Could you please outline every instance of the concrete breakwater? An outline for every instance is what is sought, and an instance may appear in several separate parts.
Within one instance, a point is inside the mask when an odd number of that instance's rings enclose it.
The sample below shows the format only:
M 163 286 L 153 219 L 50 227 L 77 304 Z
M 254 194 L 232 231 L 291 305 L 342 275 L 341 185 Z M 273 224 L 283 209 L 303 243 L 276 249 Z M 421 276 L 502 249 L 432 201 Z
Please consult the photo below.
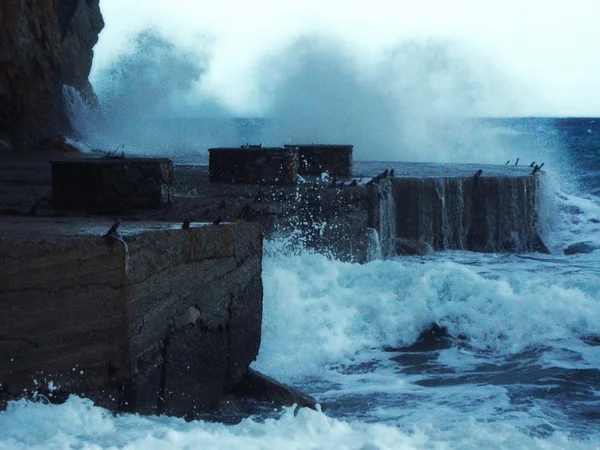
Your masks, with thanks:
M 248 204 L 252 220 L 260 222 L 267 237 L 294 237 L 300 244 L 348 261 L 364 262 L 372 257 L 373 231 L 377 234 L 382 257 L 433 250 L 457 249 L 484 252 L 524 252 L 547 251 L 540 237 L 540 219 L 543 191 L 543 173 L 532 174 L 530 168 L 507 168 L 496 166 L 455 165 L 451 166 L 396 163 L 396 174 L 371 183 L 373 173 L 341 178 L 322 180 L 318 177 L 303 177 L 304 181 L 293 186 L 241 186 L 206 182 L 208 168 L 200 166 L 175 166 L 175 198 L 197 220 L 210 220 L 217 215 L 233 219 Z M 476 177 L 477 167 L 483 167 L 482 175 Z
M 477 177 L 473 166 L 436 166 L 433 172 L 423 165 L 397 164 L 395 176 L 374 177 L 368 170 L 353 177 L 328 178 L 307 174 L 294 185 L 248 185 L 209 182 L 208 166 L 175 165 L 167 177 L 157 177 L 148 170 L 153 193 L 169 192 L 168 198 L 157 194 L 151 209 L 129 208 L 137 202 L 118 203 L 123 223 L 118 238 L 104 236 L 114 219 L 100 202 L 93 218 L 84 218 L 76 203 L 53 202 L 51 172 L 47 157 L 26 159 L 3 160 L 0 171 L 0 403 L 36 392 L 57 401 L 72 393 L 82 394 L 111 410 L 192 417 L 217 406 L 228 394 L 253 392 L 259 398 L 292 400 L 285 387 L 266 392 L 273 383 L 248 369 L 259 349 L 262 314 L 261 258 L 263 233 L 270 238 L 282 237 L 297 245 L 321 251 L 346 261 L 363 262 L 373 258 L 438 249 L 463 249 L 481 251 L 537 251 L 542 174 L 519 168 L 484 167 Z M 133 186 L 145 172 L 135 169 L 140 160 L 115 159 L 112 175 L 123 187 Z M 61 179 L 61 192 L 78 189 L 80 178 Z M 137 189 L 123 189 L 121 195 L 141 196 Z M 106 192 L 87 189 L 87 195 Z M 103 167 L 109 164 L 105 158 L 97 163 Z M 60 156 L 68 160 L 81 155 Z
M 55 400 L 69 393 L 82 395 L 111 410 L 192 417 L 199 412 L 212 407 L 242 380 L 251 361 L 255 359 L 260 343 L 262 312 L 262 287 L 261 274 L 262 236 L 258 224 L 249 223 L 217 226 L 194 224 L 187 230 L 165 223 L 142 222 L 119 227 L 123 238 L 101 237 L 111 223 L 89 219 L 1 218 L 0 223 L 0 393 L 4 400 L 37 392 Z

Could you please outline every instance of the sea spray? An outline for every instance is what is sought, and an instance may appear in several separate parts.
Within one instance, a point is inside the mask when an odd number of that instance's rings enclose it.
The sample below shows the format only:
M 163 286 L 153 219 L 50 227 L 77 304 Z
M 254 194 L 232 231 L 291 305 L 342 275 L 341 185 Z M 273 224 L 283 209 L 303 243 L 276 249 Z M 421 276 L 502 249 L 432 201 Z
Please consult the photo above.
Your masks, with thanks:
M 433 323 L 446 327 L 452 336 L 460 336 L 473 348 L 505 354 L 518 353 L 531 346 L 548 345 L 600 334 L 600 279 L 581 278 L 567 272 L 559 282 L 551 272 L 547 274 L 537 268 L 531 274 L 527 270 L 529 261 L 511 257 L 510 264 L 523 266 L 523 271 L 505 272 L 497 279 L 485 270 L 437 260 L 432 256 L 429 260 L 374 261 L 364 265 L 344 263 L 307 251 L 290 255 L 267 250 L 274 244 L 267 241 L 263 272 L 265 290 L 262 346 L 255 366 L 280 379 L 287 380 L 322 374 L 328 365 L 343 363 L 355 355 L 373 348 L 414 344 L 421 332 Z M 554 270 L 554 263 L 539 261 L 541 268 L 546 264 Z

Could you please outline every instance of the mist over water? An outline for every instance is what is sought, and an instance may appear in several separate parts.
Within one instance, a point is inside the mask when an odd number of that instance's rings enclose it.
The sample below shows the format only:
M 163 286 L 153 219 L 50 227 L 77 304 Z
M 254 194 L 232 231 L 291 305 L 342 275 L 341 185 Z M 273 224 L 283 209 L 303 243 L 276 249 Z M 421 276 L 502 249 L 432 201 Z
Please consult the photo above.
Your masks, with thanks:
M 507 144 L 506 134 L 515 132 L 471 118 L 499 114 L 518 108 L 518 100 L 511 95 L 510 84 L 488 58 L 456 42 L 428 39 L 403 41 L 366 60 L 352 47 L 333 36 L 305 36 L 294 41 L 277 53 L 257 58 L 254 70 L 239 74 L 240 83 L 250 84 L 255 95 L 244 104 L 231 105 L 217 92 L 207 92 L 206 81 L 211 69 L 211 41 L 200 49 L 182 48 L 154 30 L 145 30 L 133 37 L 129 47 L 107 67 L 99 69 L 94 81 L 102 109 L 100 117 L 82 135 L 83 140 L 93 142 L 92 146 L 113 148 L 122 144 L 138 153 L 206 156 L 206 149 L 212 146 L 237 146 L 248 142 L 274 146 L 289 143 L 347 143 L 355 145 L 354 159 L 359 160 L 504 163 L 508 159 L 535 160 L 541 151 L 555 153 L 547 144 L 535 147 Z M 248 110 L 258 119 L 250 126 L 239 120 L 248 116 Z M 77 128 L 81 129 L 81 120 L 76 118 Z
M 79 134 L 84 141 L 90 140 L 96 148 L 112 149 L 123 144 L 126 150 L 132 150 L 137 153 L 173 155 L 203 149 L 207 146 L 226 142 L 230 133 L 234 135 L 233 125 L 219 128 L 220 135 L 213 134 L 209 124 L 197 122 L 197 118 L 220 118 L 228 116 L 228 112 L 212 100 L 203 95 L 198 88 L 209 63 L 208 42 L 204 48 L 182 48 L 177 46 L 166 37 L 153 29 L 147 29 L 132 37 L 129 49 L 122 53 L 107 67 L 100 69 L 96 78 L 95 89 L 99 99 L 101 109 L 88 128 Z

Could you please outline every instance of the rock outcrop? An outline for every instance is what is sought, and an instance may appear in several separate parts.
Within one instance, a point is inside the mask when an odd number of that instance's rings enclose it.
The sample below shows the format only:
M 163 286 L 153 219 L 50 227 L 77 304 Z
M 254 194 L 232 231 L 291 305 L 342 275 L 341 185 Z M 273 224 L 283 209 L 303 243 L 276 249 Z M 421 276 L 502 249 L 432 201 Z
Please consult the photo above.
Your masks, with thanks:
M 93 60 L 93 48 L 104 25 L 99 6 L 99 0 L 3 0 L 0 4 L 0 151 L 16 144 L 26 144 L 46 139 L 55 139 L 68 130 L 68 123 L 63 104 L 63 85 L 71 85 L 89 99 L 95 99 L 88 78 Z

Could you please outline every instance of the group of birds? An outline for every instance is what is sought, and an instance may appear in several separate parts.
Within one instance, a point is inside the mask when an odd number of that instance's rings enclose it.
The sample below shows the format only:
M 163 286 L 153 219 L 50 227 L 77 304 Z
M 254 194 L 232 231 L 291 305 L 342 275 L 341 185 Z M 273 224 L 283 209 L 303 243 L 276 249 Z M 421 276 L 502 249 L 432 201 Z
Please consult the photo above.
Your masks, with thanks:
M 368 186 L 372 186 L 378 184 L 383 179 L 394 176 L 394 170 L 393 168 L 391 169 L 386 169 L 381 173 L 378 175 L 374 177 L 365 184 Z
M 531 168 L 533 168 L 532 175 L 537 173 L 537 172 L 541 170 L 545 163 L 543 162 L 538 166 L 535 162 L 534 160 L 529 166 Z M 515 162 L 514 166 L 517 166 L 519 162 L 520 158 L 517 158 L 516 162 Z M 504 164 L 507 165 L 510 163 L 510 160 L 509 160 Z

